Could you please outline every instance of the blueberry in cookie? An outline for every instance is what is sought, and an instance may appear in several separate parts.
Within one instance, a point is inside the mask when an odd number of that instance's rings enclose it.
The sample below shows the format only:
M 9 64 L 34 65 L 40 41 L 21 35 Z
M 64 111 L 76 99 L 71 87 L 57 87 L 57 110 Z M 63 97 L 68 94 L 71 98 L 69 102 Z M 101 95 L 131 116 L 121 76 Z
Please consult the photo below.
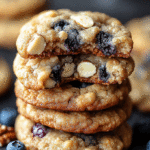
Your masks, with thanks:
M 9 107 L 5 107 L 7 108 L 3 108 L 0 112 L 0 123 L 7 126 L 14 126 L 15 120 L 17 116 L 17 114 L 18 114 L 16 109 Z

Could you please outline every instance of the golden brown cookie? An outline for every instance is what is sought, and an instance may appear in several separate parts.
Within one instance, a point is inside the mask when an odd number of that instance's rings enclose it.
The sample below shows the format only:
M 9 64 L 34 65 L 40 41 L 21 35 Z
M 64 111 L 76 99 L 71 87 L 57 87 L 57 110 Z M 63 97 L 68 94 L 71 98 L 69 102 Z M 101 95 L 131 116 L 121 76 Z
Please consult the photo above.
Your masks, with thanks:
M 144 54 L 145 55 L 144 53 L 148 53 L 150 50 L 150 35 L 149 37 L 150 29 L 150 16 L 146 16 L 141 18 L 136 18 L 129 21 L 126 25 L 126 26 L 130 31 L 132 35 L 132 38 L 134 43 L 133 47 L 134 51 L 138 53 L 139 57 Z
M 150 16 L 144 16 L 146 17 L 138 18 L 134 19 L 129 21 L 126 25 L 129 30 L 131 31 L 133 40 L 134 41 L 133 50 L 132 56 L 133 56 L 136 66 L 134 71 L 132 75 L 130 76 L 131 82 L 132 88 L 133 86 L 131 93 L 130 93 L 133 104 L 141 111 L 144 112 L 150 112 L 150 91 L 149 93 L 150 85 L 150 69 L 149 65 L 150 61 L 150 35 L 149 37 L 150 29 Z
M 0 19 L 0 40 L 1 38 L 0 42 L 0 46 L 8 48 L 15 48 L 16 46 L 16 41 L 19 34 L 20 29 L 23 25 L 24 24 L 30 19 L 31 19 L 31 16 L 27 16 L 29 17 L 25 17 L 17 20 L 18 19 L 14 20 L 4 20 Z
M 15 84 L 15 92 L 16 96 L 20 98 L 24 101 L 32 105 L 44 108 L 46 108 L 58 110 L 73 111 L 83 111 L 88 110 L 86 111 L 100 110 L 108 108 L 118 104 L 121 100 L 122 101 L 127 98 L 128 95 L 131 89 L 129 80 L 125 80 L 122 84 L 108 85 L 92 84 L 86 83 L 82 83 L 77 81 L 71 82 L 67 84 L 64 84 L 60 87 L 49 89 L 38 90 L 28 89 L 22 84 L 21 84 L 18 79 Z
M 0 0 L 0 18 L 12 18 L 20 16 L 24 16 L 25 15 L 30 14 L 36 11 L 42 7 L 43 7 L 46 1 L 47 0 L 28 0 L 30 1 L 24 0 Z
M 7 60 L 5 60 L 0 57 L 0 95 L 4 94 L 9 88 L 12 82 L 12 77 L 10 69 L 6 61 Z
M 25 87 L 34 89 L 36 90 L 48 88 L 53 88 L 59 86 L 60 86 L 60 84 L 75 80 L 79 80 L 81 82 L 86 82 L 102 84 L 106 85 L 118 83 L 121 84 L 123 81 L 125 79 L 131 74 L 134 69 L 134 62 L 131 57 L 129 58 L 105 58 L 93 55 L 77 55 L 71 56 L 73 55 L 65 56 L 53 56 L 49 58 L 24 59 L 18 54 L 17 53 L 13 66 L 14 72 L 17 77 L 20 81 Z
M 52 129 L 33 122 L 20 115 L 19 115 L 17 119 L 16 120 L 15 129 L 17 137 L 20 141 L 24 143 L 27 149 L 28 150 L 34 149 L 39 150 L 47 149 L 60 150 L 107 150 L 105 149 L 118 150 L 126 149 L 130 146 L 132 137 L 132 131 L 130 126 L 126 123 L 125 123 L 115 130 L 111 132 L 106 133 L 88 134 L 79 134 L 69 133 L 58 130 Z M 47 130 L 45 135 L 41 137 L 39 134 L 37 137 L 37 130 L 35 129 L 42 130 Z
M 25 144 L 26 148 L 29 150 L 34 148 L 38 150 L 46 149 L 50 149 L 52 148 L 57 150 L 59 149 L 64 150 L 68 149 L 73 150 L 104 150 L 108 149 L 115 150 L 120 150 L 128 148 L 130 146 L 132 138 L 132 131 L 130 126 L 126 123 L 125 123 L 115 130 L 111 132 L 106 133 L 88 134 L 79 134 L 69 133 L 45 127 L 41 125 L 41 127 L 46 128 L 47 128 L 47 132 L 45 136 L 41 138 L 37 136 L 33 136 L 36 134 L 34 134 L 35 132 L 32 133 L 33 129 L 37 124 L 31 121 L 20 115 L 18 117 L 16 121 L 15 128 L 18 139 Z M 56 139 L 57 136 L 57 141 Z
M 72 55 L 79 54 L 88 54 L 86 53 L 94 54 L 98 56 L 104 56 L 115 57 L 113 56 L 121 57 L 125 57 L 125 58 L 129 57 L 132 49 L 133 44 L 130 32 L 122 25 L 120 21 L 107 15 L 103 13 L 97 12 L 84 11 L 76 12 L 64 9 L 58 10 L 51 10 L 43 12 L 36 16 L 30 21 L 24 25 L 17 40 L 17 49 L 20 55 L 25 58 L 30 57 L 42 57 L 54 55 L 63 55 L 74 54 Z
M 18 98 L 16 102 L 17 103 L 18 111 L 20 114 L 36 122 L 56 129 L 61 130 L 68 132 L 81 133 L 89 134 L 99 132 L 106 132 L 114 130 L 116 128 L 129 118 L 130 114 L 131 114 L 132 106 L 130 99 L 128 98 L 123 102 L 119 105 L 110 108 L 105 110 L 88 112 L 89 111 L 81 112 L 66 112 L 40 108 L 26 103 L 20 99 Z
M 131 81 L 132 90 L 130 94 L 131 98 L 132 101 L 135 106 L 141 111 L 146 112 L 150 112 L 150 90 L 149 92 L 150 86 L 150 65 L 149 67 L 150 61 L 150 52 L 148 56 L 146 53 L 144 54 L 140 57 L 139 54 L 135 53 L 133 53 L 133 57 L 135 61 L 136 66 L 134 71 L 133 74 L 129 77 Z

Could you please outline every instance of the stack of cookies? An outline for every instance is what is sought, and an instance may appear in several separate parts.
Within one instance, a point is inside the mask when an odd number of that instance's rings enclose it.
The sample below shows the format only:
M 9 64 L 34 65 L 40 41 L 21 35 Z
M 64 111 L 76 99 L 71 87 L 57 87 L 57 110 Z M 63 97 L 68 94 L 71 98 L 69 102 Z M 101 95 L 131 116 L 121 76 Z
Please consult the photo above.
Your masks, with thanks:
M 43 12 L 35 17 L 21 28 L 20 34 L 17 40 L 17 47 L 18 53 L 14 61 L 14 71 L 18 79 L 15 84 L 15 91 L 17 98 L 17 106 L 20 114 L 16 121 L 15 127 L 17 138 L 29 149 L 38 149 L 42 150 L 46 149 L 77 150 L 88 150 L 111 149 L 118 150 L 130 147 L 132 131 L 126 121 L 130 117 L 132 105 L 128 95 L 131 89 L 129 80 L 127 79 L 134 69 L 134 62 L 130 55 L 132 48 L 132 40 L 130 32 L 116 19 L 109 16 L 103 13 L 86 11 L 76 12 L 68 10 L 51 10 Z

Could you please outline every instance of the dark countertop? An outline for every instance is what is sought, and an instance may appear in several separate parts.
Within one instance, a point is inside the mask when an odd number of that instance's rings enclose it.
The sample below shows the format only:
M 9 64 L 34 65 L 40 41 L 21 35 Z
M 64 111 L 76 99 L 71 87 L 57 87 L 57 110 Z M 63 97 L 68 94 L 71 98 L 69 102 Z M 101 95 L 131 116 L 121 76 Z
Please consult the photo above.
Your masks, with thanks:
M 118 19 L 124 24 L 128 21 L 133 18 L 140 17 L 142 17 L 150 14 L 150 1 L 132 0 L 103 0 L 56 0 L 52 0 L 47 3 L 49 9 L 55 9 L 68 8 L 75 11 L 84 10 L 98 11 L 106 13 L 109 15 Z M 144 114 L 137 112 L 139 111 L 134 110 L 130 119 L 129 122 L 134 128 L 133 129 L 133 141 L 130 150 L 144 150 L 145 148 L 146 143 L 150 140 L 149 136 L 145 136 L 150 134 L 150 124 L 148 127 L 148 124 L 150 119 L 150 115 L 148 114 Z M 5 107 L 10 106 L 16 108 L 15 102 L 16 98 L 14 92 L 14 83 L 16 79 L 15 75 L 13 73 L 12 67 L 13 61 L 17 52 L 16 49 L 8 49 L 1 47 L 0 48 L 0 57 L 2 57 L 6 59 L 10 66 L 13 76 L 13 83 L 10 89 L 4 96 L 0 97 L 0 110 Z M 146 119 L 142 122 L 142 120 L 138 125 L 140 124 L 140 126 L 141 127 L 137 127 L 137 122 L 139 122 L 140 119 L 141 121 L 141 117 Z M 1 150 L 5 150 L 5 147 L 1 148 L 0 149 Z M 146 130 L 145 132 L 143 132 L 143 129 L 147 129 Z M 138 141 L 136 136 L 140 137 L 139 138 Z M 142 124 L 145 120 L 145 125 Z

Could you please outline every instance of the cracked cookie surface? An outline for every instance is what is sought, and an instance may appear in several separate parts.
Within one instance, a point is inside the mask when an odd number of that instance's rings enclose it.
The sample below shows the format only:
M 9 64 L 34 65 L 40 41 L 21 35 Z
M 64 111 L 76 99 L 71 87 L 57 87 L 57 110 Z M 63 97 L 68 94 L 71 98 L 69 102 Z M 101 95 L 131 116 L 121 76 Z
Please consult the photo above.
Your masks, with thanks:
M 16 120 L 15 129 L 17 137 L 20 141 L 24 143 L 27 149 L 28 150 L 35 149 L 40 150 L 47 149 L 60 150 L 58 149 L 65 150 L 104 150 L 108 149 L 115 150 L 120 150 L 128 148 L 130 146 L 132 137 L 132 131 L 130 126 L 126 123 L 125 123 L 115 130 L 111 132 L 105 133 L 89 134 L 91 135 L 81 134 L 77 134 L 64 132 L 62 131 L 49 128 L 47 134 L 42 138 L 35 136 L 33 138 L 33 134 L 31 131 L 33 127 L 35 124 L 33 121 L 29 120 L 24 117 L 20 115 Z
M 121 57 L 125 57 L 125 58 L 129 57 L 133 46 L 133 43 L 130 32 L 124 27 L 120 21 L 107 15 L 103 13 L 86 11 L 74 12 L 70 10 L 61 9 L 59 10 L 52 10 L 43 12 L 36 16 L 30 21 L 22 27 L 20 34 L 17 40 L 17 49 L 20 55 L 25 58 L 30 57 L 42 57 L 54 55 L 64 55 L 73 54 L 73 55 L 81 53 L 82 54 L 88 54 L 86 53 L 94 54 L 98 56 Z
M 14 72 L 19 80 L 25 87 L 34 89 L 36 90 L 48 88 L 53 88 L 59 86 L 63 83 L 69 82 L 74 80 L 78 80 L 81 82 L 85 82 L 102 84 L 106 85 L 118 83 L 121 84 L 123 80 L 127 78 L 132 72 L 134 69 L 134 62 L 132 58 L 103 58 L 98 56 L 92 55 L 79 55 L 71 56 L 73 55 L 67 56 L 53 56 L 49 58 L 45 58 L 43 59 L 39 58 L 33 59 L 26 59 L 22 58 L 19 54 L 17 54 L 13 65 Z
M 44 108 L 55 109 L 55 110 L 76 111 L 83 111 L 88 110 L 86 111 L 100 110 L 108 108 L 118 104 L 121 100 L 122 101 L 127 98 L 128 95 L 131 89 L 129 80 L 124 81 L 121 85 L 117 84 L 113 85 L 105 85 L 95 84 L 83 83 L 76 81 L 71 82 L 67 84 L 64 84 L 60 87 L 55 87 L 57 88 L 38 90 L 28 89 L 22 84 L 21 84 L 18 79 L 15 84 L 15 93 L 17 97 L 22 99 L 24 101 L 32 105 Z
M 118 105 L 104 110 L 98 111 L 86 112 L 88 111 L 82 112 L 56 111 L 57 110 L 39 108 L 24 102 L 20 99 L 18 98 L 16 104 L 17 102 L 18 111 L 20 114 L 36 122 L 56 129 L 61 130 L 68 132 L 81 133 L 89 134 L 99 132 L 106 132 L 111 131 L 118 127 L 119 126 L 128 119 L 131 114 L 132 107 L 131 100 L 128 98 Z

